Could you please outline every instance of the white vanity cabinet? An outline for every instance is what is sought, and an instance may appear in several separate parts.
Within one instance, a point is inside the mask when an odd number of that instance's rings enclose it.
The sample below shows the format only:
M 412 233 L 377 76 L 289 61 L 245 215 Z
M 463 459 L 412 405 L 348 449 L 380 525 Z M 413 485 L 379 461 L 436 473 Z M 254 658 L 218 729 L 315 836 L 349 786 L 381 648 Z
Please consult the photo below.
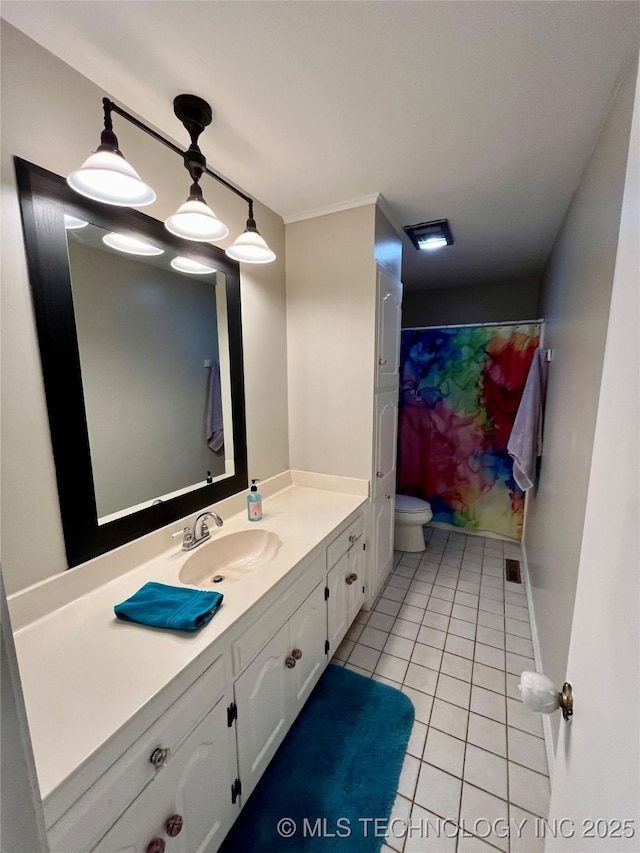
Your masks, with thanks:
M 168 851 L 195 853 L 215 850 L 232 824 L 240 807 L 232 801 L 231 790 L 237 776 L 234 734 L 227 724 L 227 708 L 231 701 L 225 674 L 224 655 L 220 655 L 215 661 L 88 790 L 56 823 L 49 832 L 50 853 L 113 853 L 146 851 L 151 839 L 158 837 L 165 841 Z M 166 834 L 166 822 L 173 815 L 182 816 L 182 831 L 172 839 Z
M 237 714 L 236 720 L 239 776 L 241 783 L 241 793 L 244 800 L 251 793 L 316 683 L 326 663 L 325 641 L 326 637 L 326 605 L 322 580 L 288 620 L 235 682 L 234 691 Z
M 365 593 L 366 550 L 364 518 L 361 516 L 339 536 L 334 541 L 327 549 L 327 590 L 325 594 L 327 598 L 327 629 L 328 649 L 330 656 L 335 652 L 363 604 Z
M 230 782 L 235 776 L 235 747 L 232 730 L 227 727 L 227 703 L 224 696 L 206 715 L 175 752 L 167 760 L 167 765 L 159 769 L 156 776 L 94 849 L 93 853 L 175 853 L 212 853 L 217 850 L 236 817 L 240 807 L 237 797 L 233 797 Z
M 399 280 L 393 277 L 390 271 L 378 264 L 376 268 L 376 387 L 376 393 L 388 389 L 397 389 L 399 381 L 399 346 L 401 319 L 402 286 Z

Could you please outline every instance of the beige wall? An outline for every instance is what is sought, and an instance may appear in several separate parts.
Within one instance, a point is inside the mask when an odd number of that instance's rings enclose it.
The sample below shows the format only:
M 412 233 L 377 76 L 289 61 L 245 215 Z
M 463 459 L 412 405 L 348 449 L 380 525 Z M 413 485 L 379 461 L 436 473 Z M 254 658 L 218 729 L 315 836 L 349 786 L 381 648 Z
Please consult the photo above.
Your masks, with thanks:
M 286 225 L 290 459 L 292 468 L 369 479 L 371 470 L 372 448 L 373 360 L 375 325 L 375 205 L 368 205 Z
M 631 123 L 636 69 L 632 68 L 622 82 L 556 242 L 545 273 L 542 312 L 547 322 L 545 344 L 554 350 L 549 376 L 540 485 L 529 501 L 524 540 L 531 581 L 543 669 L 557 684 L 565 681 L 570 632 L 581 549 L 599 395 L 614 270 Z M 606 588 L 608 566 L 602 565 L 602 585 Z M 614 488 L 609 499 L 617 501 Z
M 22 237 L 12 158 L 14 154 L 64 176 L 79 165 L 98 144 L 102 115 L 101 99 L 106 93 L 6 23 L 2 22 L 2 353 L 2 566 L 8 593 L 64 570 L 66 565 L 48 425 Z M 288 468 L 285 277 L 284 272 L 284 226 L 280 217 L 258 203 L 255 212 L 260 230 L 279 258 L 274 264 L 263 267 L 242 266 L 241 279 L 249 475 L 266 478 Z M 187 195 L 189 178 L 176 155 L 114 115 L 114 124 L 123 152 L 158 193 L 158 201 L 144 210 L 160 220 L 172 213 Z M 206 199 L 231 230 L 224 247 L 244 228 L 247 212 L 245 203 L 211 179 L 202 181 Z M 182 146 L 189 140 L 177 139 Z
M 407 328 L 438 325 L 491 322 L 502 322 L 535 319 L 541 316 L 539 305 L 539 281 L 535 278 L 504 283 L 417 290 L 405 290 L 403 301 L 402 327 Z

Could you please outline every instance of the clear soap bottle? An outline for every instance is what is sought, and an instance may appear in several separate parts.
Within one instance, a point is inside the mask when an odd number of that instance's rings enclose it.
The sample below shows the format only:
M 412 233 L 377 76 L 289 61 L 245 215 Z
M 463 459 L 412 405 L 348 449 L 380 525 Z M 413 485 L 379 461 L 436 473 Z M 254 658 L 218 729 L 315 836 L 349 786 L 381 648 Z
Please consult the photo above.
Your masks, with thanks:
M 248 521 L 255 522 L 262 520 L 263 515 L 262 506 L 262 496 L 258 493 L 256 484 L 260 479 L 252 479 L 251 482 L 252 483 L 250 492 L 247 498 L 247 507 Z

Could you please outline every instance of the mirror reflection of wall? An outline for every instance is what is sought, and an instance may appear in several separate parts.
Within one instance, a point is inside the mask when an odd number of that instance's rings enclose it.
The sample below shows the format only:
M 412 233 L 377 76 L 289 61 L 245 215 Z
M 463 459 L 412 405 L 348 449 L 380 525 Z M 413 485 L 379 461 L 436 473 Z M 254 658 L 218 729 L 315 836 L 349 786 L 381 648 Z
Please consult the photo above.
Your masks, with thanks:
M 223 409 L 230 425 L 230 386 L 227 355 L 220 352 L 226 342 L 226 314 L 224 274 L 212 271 L 178 272 L 169 263 L 177 257 L 166 250 L 145 256 L 109 247 L 102 239 L 110 233 L 94 225 L 67 229 L 72 289 L 99 524 L 208 483 L 233 473 L 232 429 L 223 430 Z M 216 381 L 220 364 L 220 383 Z M 219 329 L 223 340 L 219 347 Z

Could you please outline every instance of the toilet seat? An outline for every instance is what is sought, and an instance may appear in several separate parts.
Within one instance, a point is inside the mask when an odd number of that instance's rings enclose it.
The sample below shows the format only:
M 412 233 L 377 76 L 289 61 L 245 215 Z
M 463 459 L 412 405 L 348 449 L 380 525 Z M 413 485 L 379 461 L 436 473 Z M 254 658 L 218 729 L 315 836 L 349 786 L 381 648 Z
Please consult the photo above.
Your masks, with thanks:
M 395 508 L 396 512 L 407 513 L 416 513 L 420 512 L 431 511 L 430 504 L 424 500 L 413 496 L 401 495 L 396 495 L 395 504 Z

